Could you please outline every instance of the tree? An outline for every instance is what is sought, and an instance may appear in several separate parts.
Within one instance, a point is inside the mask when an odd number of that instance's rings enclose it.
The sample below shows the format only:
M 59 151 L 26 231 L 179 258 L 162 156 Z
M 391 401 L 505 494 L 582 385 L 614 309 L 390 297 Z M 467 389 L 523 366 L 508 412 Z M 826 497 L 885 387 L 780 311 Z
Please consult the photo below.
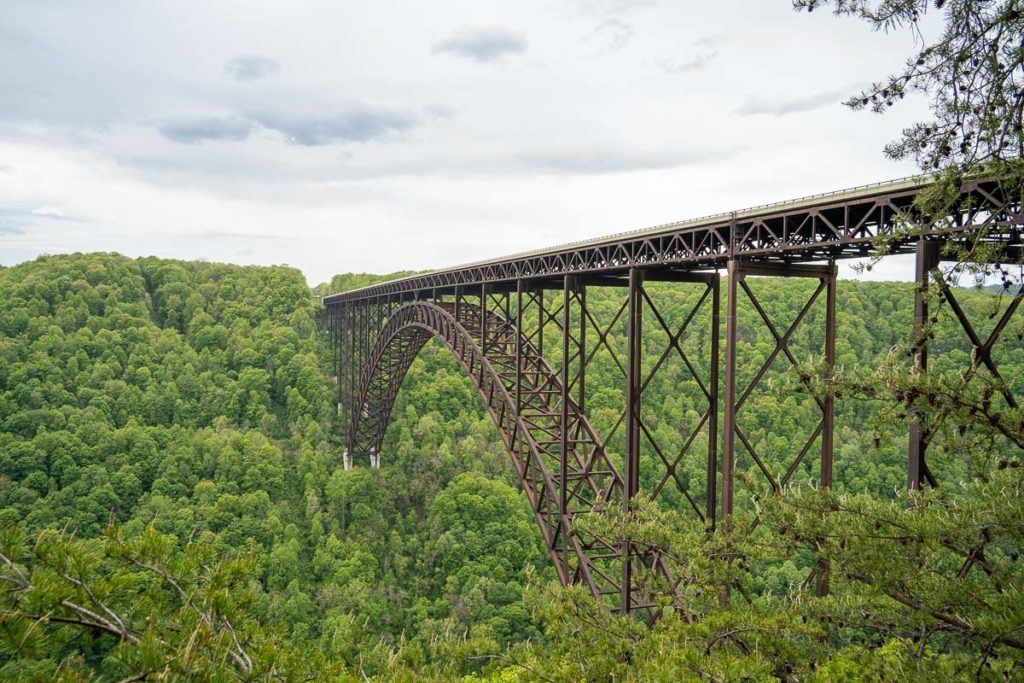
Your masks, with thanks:
M 884 113 L 910 93 L 917 92 L 929 98 L 933 120 L 918 123 L 904 131 L 901 139 L 886 146 L 886 154 L 894 159 L 913 158 L 925 172 L 951 170 L 960 175 L 980 167 L 989 172 L 1020 174 L 1024 149 L 1024 4 L 1019 0 L 793 0 L 797 10 L 831 7 L 837 15 L 860 17 L 877 30 L 909 30 L 919 37 L 922 43 L 918 53 L 910 57 L 902 69 L 845 101 L 849 107 Z M 931 44 L 924 44 L 919 24 L 928 12 L 942 12 L 945 27 L 940 38 Z
M 922 214 L 884 242 L 882 246 L 909 233 L 919 233 L 925 225 L 942 228 L 944 218 L 952 211 L 969 209 L 959 191 L 964 180 L 980 174 L 998 180 L 1011 196 L 1019 196 L 1024 177 L 1024 2 L 1020 0 L 793 0 L 794 9 L 811 11 L 830 6 L 837 15 L 859 17 L 878 31 L 906 30 L 917 36 L 920 46 L 901 69 L 845 101 L 847 106 L 857 110 L 867 109 L 882 114 L 898 104 L 907 94 L 918 93 L 929 99 L 932 120 L 919 122 L 903 131 L 902 136 L 885 147 L 886 155 L 894 159 L 914 159 L 923 171 L 934 174 L 935 184 L 917 197 L 916 208 Z M 1024 267 L 1011 269 L 1005 263 L 1021 263 L 1022 257 L 985 243 L 979 238 L 947 245 L 945 258 L 958 263 L 948 273 L 973 272 L 981 279 L 993 275 L 1001 278 L 1005 290 L 1024 281 Z M 926 44 L 919 24 L 930 11 L 942 13 L 943 31 L 937 40 Z
M 74 681 L 88 677 L 88 672 L 129 680 L 164 679 L 178 675 L 209 680 L 247 680 L 251 678 L 302 678 L 324 664 L 288 652 L 251 617 L 249 581 L 258 568 L 253 552 L 220 556 L 201 540 L 179 548 L 174 538 L 162 535 L 151 526 L 135 538 L 124 538 L 112 524 L 101 539 L 84 541 L 62 532 L 44 532 L 30 548 L 17 527 L 5 528 L 0 539 L 0 622 L 0 676 L 14 678 L 32 674 Z M 82 634 L 92 639 L 90 648 L 101 657 L 84 661 L 78 643 Z

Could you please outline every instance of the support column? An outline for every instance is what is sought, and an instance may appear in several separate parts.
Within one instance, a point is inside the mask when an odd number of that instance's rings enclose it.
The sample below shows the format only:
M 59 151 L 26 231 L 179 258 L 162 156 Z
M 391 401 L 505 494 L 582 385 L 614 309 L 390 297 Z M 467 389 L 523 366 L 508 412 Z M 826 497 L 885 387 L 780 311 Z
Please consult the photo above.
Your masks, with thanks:
M 349 333 L 346 363 L 346 371 L 348 376 L 349 390 L 348 423 L 346 427 L 349 431 L 346 450 L 350 453 L 353 447 L 352 424 L 355 420 L 355 414 L 358 388 L 356 374 L 359 365 L 357 355 L 357 320 L 355 304 L 350 304 L 347 309 Z
M 712 307 L 709 394 L 708 445 L 706 483 L 706 524 L 710 530 L 714 530 L 716 521 L 718 452 L 719 380 L 719 339 L 720 317 L 720 275 L 716 272 L 711 280 L 712 294 Z
M 725 381 L 723 403 L 723 429 L 721 463 L 722 488 L 720 508 L 722 524 L 728 527 L 733 508 L 736 420 L 736 386 L 737 304 L 739 280 L 743 277 L 742 265 L 737 259 L 732 259 L 728 262 L 727 271 L 728 281 L 727 288 Z M 725 584 L 719 597 L 720 606 L 725 607 L 730 601 L 731 586 Z
M 335 306 L 333 323 L 335 374 L 337 389 L 338 415 L 341 419 L 343 425 L 346 412 L 346 382 L 343 378 L 343 370 L 345 361 L 344 348 L 346 307 L 339 305 Z
M 487 333 L 487 288 L 486 284 L 481 284 L 480 291 L 480 307 L 479 311 L 480 317 L 480 331 L 481 343 L 480 345 L 481 351 L 486 357 Z
M 569 444 L 569 415 L 570 325 L 571 319 L 570 310 L 571 292 L 573 284 L 573 277 L 566 274 L 563 278 L 563 301 L 561 330 L 562 334 L 562 349 L 559 428 L 560 436 L 559 465 L 559 512 L 562 528 L 562 560 L 565 570 L 565 576 L 570 576 L 568 563 L 569 551 L 569 530 L 565 525 L 568 518 L 568 493 L 569 483 L 568 478 L 570 449 Z
M 832 263 L 830 272 L 827 277 L 826 294 L 825 343 L 825 371 L 828 390 L 824 398 L 823 415 L 823 429 L 821 438 L 820 487 L 831 488 L 833 476 L 835 408 L 835 390 L 834 379 L 836 332 L 836 292 L 837 266 Z M 816 596 L 823 597 L 829 593 L 829 563 L 827 559 L 819 558 L 816 579 Z
M 914 316 L 914 340 L 913 344 L 914 366 L 917 372 L 923 374 L 927 372 L 927 335 L 928 311 L 927 296 L 930 272 L 939 265 L 939 242 L 929 241 L 922 238 L 917 242 L 916 257 Z M 927 444 L 919 412 L 912 408 L 912 419 L 910 427 L 907 470 L 908 476 L 908 490 L 919 490 L 924 475 Z
M 579 335 L 578 339 L 579 359 L 577 402 L 580 414 L 585 414 L 585 384 L 587 359 L 586 342 L 587 319 L 586 284 L 578 278 L 575 283 L 578 302 L 580 306 L 579 321 Z
M 536 345 L 538 356 L 543 358 L 543 347 L 545 322 L 545 291 L 542 283 L 538 288 L 536 295 L 538 307 L 538 329 L 536 337 Z
M 632 510 L 632 500 L 639 489 L 640 400 L 642 339 L 641 330 L 643 272 L 635 267 L 629 270 L 628 293 L 627 372 L 627 382 L 625 436 L 624 490 L 623 501 L 624 508 L 627 513 Z M 623 548 L 623 574 L 622 578 L 620 608 L 623 614 L 628 614 L 632 607 L 632 589 L 633 575 L 632 558 L 633 553 L 630 542 L 626 541 Z
M 522 325 L 523 309 L 523 280 L 516 280 L 516 303 L 517 301 L 515 328 L 516 332 L 515 349 L 515 373 L 516 383 L 515 397 L 516 405 L 516 416 L 522 415 L 522 385 L 523 381 L 522 374 L 522 339 L 524 334 Z
M 724 393 L 723 398 L 723 421 L 721 465 L 722 486 L 720 510 L 722 522 L 726 522 L 733 509 L 733 479 L 735 455 L 736 407 L 736 356 L 737 334 L 737 302 L 739 281 L 743 276 L 741 263 L 734 259 L 729 261 L 727 270 L 726 335 Z

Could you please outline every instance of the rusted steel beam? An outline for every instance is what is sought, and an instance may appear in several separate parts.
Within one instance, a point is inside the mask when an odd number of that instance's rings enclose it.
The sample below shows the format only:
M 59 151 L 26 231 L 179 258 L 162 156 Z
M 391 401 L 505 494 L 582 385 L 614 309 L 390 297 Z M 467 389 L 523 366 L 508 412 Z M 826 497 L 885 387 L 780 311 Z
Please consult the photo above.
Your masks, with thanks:
M 559 515 L 568 518 L 569 470 L 570 446 L 569 442 L 570 390 L 569 374 L 570 370 L 570 321 L 572 276 L 566 275 L 563 279 L 563 296 L 561 334 L 561 347 L 562 357 L 561 366 L 559 430 L 560 434 L 559 463 Z M 567 528 L 562 528 L 562 555 L 568 571 L 568 540 L 571 530 Z
M 833 263 L 827 278 L 825 332 L 825 378 L 827 392 L 824 398 L 819 481 L 821 487 L 828 488 L 832 487 L 834 451 L 835 397 L 834 381 L 836 333 L 836 290 L 837 268 Z M 819 597 L 827 595 L 829 591 L 829 564 L 827 559 L 819 558 L 816 570 L 816 593 Z
M 724 378 L 722 448 L 721 475 L 722 479 L 720 512 L 723 523 L 727 523 L 733 509 L 736 419 L 736 388 L 737 302 L 739 290 L 739 280 L 742 276 L 742 264 L 734 260 L 729 262 L 727 276 L 725 373 Z
M 578 349 L 579 361 L 577 379 L 577 404 L 581 413 L 585 413 L 586 399 L 586 380 L 587 358 L 586 348 L 587 326 L 587 309 L 586 284 L 579 281 L 577 276 L 576 283 L 576 294 L 580 310 L 579 316 Z
M 480 284 L 479 293 L 480 333 L 480 343 L 482 351 L 486 353 L 488 340 L 487 333 L 487 313 L 488 309 L 487 294 L 487 283 Z
M 923 374 L 927 372 L 928 359 L 927 340 L 928 314 L 928 293 L 931 271 L 939 266 L 940 245 L 939 241 L 920 239 L 916 247 L 915 290 L 914 301 L 914 339 L 912 349 L 916 371 Z M 909 490 L 918 490 L 927 474 L 926 456 L 927 442 L 920 412 L 912 407 L 912 418 L 909 433 L 908 462 L 907 469 Z
M 720 275 L 716 272 L 710 285 L 712 289 L 712 312 L 710 354 L 710 383 L 708 433 L 708 447 L 706 477 L 706 503 L 705 507 L 706 523 L 709 529 L 714 529 L 716 524 L 719 417 L 719 381 Z
M 516 327 L 515 366 L 515 406 L 517 415 L 521 415 L 523 406 L 522 397 L 523 373 L 523 357 L 522 359 L 524 333 L 522 324 L 523 320 L 523 280 L 517 280 L 516 297 L 517 302 L 515 323 Z
M 642 293 L 643 273 L 640 269 L 634 268 L 629 270 L 628 305 L 626 418 L 623 508 L 627 512 L 631 511 L 633 498 L 639 490 L 641 365 L 642 343 Z M 623 565 L 620 606 L 621 613 L 628 613 L 632 610 L 633 571 L 633 549 L 627 539 L 622 550 Z

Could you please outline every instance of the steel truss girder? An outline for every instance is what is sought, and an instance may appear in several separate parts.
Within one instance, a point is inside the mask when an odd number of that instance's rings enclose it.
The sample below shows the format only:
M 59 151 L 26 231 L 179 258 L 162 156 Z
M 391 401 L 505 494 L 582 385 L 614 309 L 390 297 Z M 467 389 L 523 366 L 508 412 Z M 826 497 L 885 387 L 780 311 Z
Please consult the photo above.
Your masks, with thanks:
M 556 281 L 568 274 L 624 276 L 632 266 L 653 269 L 680 267 L 692 270 L 724 267 L 730 261 L 793 263 L 865 256 L 876 252 L 878 239 L 894 238 L 893 251 L 913 251 L 919 234 L 904 234 L 906 223 L 914 220 L 914 199 L 929 184 L 925 178 L 915 184 L 880 187 L 874 192 L 827 195 L 809 200 L 668 225 L 647 231 L 633 233 L 414 276 L 326 297 L 325 304 L 370 299 L 384 295 L 408 295 L 427 290 L 449 294 L 457 287 L 478 289 L 484 283 L 514 291 L 516 280 Z M 924 226 L 924 235 L 981 234 L 985 241 L 1019 245 L 1023 220 L 1021 188 L 1005 187 L 992 180 L 971 180 L 962 186 L 960 207 L 938 226 Z

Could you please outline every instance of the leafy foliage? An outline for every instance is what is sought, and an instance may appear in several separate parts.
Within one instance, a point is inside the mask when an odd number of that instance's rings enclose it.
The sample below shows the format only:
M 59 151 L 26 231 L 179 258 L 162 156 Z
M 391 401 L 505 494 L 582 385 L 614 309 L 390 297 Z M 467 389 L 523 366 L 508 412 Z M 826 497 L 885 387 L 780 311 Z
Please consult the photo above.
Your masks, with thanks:
M 1017 676 L 1019 511 L 1017 461 L 983 433 L 984 418 L 963 434 L 951 426 L 935 440 L 929 461 L 952 485 L 942 495 L 903 496 L 906 406 L 895 400 L 853 400 L 880 372 L 902 377 L 898 347 L 911 327 L 909 285 L 840 283 L 837 385 L 851 393 L 839 401 L 835 493 L 816 491 L 813 462 L 799 466 L 791 489 L 776 497 L 755 476 L 740 476 L 736 523 L 709 536 L 678 488 L 670 488 L 634 516 L 611 515 L 586 520 L 611 536 L 662 547 L 685 580 L 678 612 L 661 585 L 665 611 L 654 627 L 609 613 L 576 588 L 558 588 L 526 500 L 474 389 L 448 351 L 430 342 L 409 370 L 384 441 L 382 470 L 342 469 L 325 340 L 315 324 L 316 302 L 297 271 L 92 255 L 48 257 L 0 271 L 0 584 L 0 677 L 13 679 L 306 678 L 405 680 L 675 680 L 915 678 Z M 774 364 L 742 410 L 744 429 L 772 472 L 783 472 L 813 416 L 812 400 L 785 365 Z M 643 408 L 653 434 L 675 449 L 698 418 L 703 394 L 682 368 L 668 367 L 652 381 Z M 614 359 L 600 352 L 588 368 L 588 413 L 601 431 L 613 426 L 623 397 Z M 943 314 L 931 328 L 935 387 L 956 382 L 971 351 L 956 323 Z M 804 283 L 763 279 L 753 284 L 774 317 L 792 320 L 809 294 Z M 767 328 L 740 322 L 740 379 L 752 378 L 775 344 Z M 1016 319 L 993 352 L 1015 391 L 1024 369 Z M 695 292 L 652 283 L 651 292 L 667 320 L 683 319 L 695 303 Z M 813 307 L 790 340 L 795 349 L 820 346 L 821 307 Z M 830 562 L 832 598 L 812 600 L 803 585 L 812 566 Z M 1001 293 L 956 291 L 966 309 L 982 313 L 1006 305 Z M 587 298 L 595 317 L 608 319 L 619 306 L 615 291 L 594 290 Z M 697 324 L 682 342 L 702 371 L 708 328 Z M 653 491 L 662 462 L 649 447 L 642 452 L 642 492 Z M 643 367 L 653 367 L 664 341 L 648 316 Z M 682 481 L 698 493 L 704 464 L 698 456 L 679 463 Z M 958 396 L 981 400 L 990 377 Z M 718 606 L 723 585 L 737 585 L 727 608 Z M 740 321 L 754 320 L 751 305 L 741 302 Z
M 515 489 L 490 422 L 474 401 L 473 389 L 448 356 L 428 349 L 412 368 L 388 443 L 394 466 L 378 472 L 342 470 L 326 367 L 329 355 L 315 321 L 316 303 L 299 272 L 285 268 L 253 268 L 91 254 L 47 257 L 0 271 L 0 512 L 9 581 L 1 603 L 11 645 L 0 654 L 0 677 L 168 675 L 187 666 L 198 675 L 256 677 L 272 672 L 300 677 L 310 664 L 372 675 L 401 666 L 397 651 L 421 667 L 464 665 L 450 652 L 488 648 L 538 633 L 520 599 L 527 565 L 548 569 L 523 496 Z M 205 625 L 173 583 L 133 561 L 127 549 L 177 582 L 194 603 L 228 617 L 251 660 L 251 670 L 232 661 L 232 643 L 222 619 Z M 83 585 L 124 623 L 115 634 L 90 624 L 57 623 L 72 614 L 62 599 L 104 616 Z M 57 557 L 74 558 L 75 572 L 63 577 Z

